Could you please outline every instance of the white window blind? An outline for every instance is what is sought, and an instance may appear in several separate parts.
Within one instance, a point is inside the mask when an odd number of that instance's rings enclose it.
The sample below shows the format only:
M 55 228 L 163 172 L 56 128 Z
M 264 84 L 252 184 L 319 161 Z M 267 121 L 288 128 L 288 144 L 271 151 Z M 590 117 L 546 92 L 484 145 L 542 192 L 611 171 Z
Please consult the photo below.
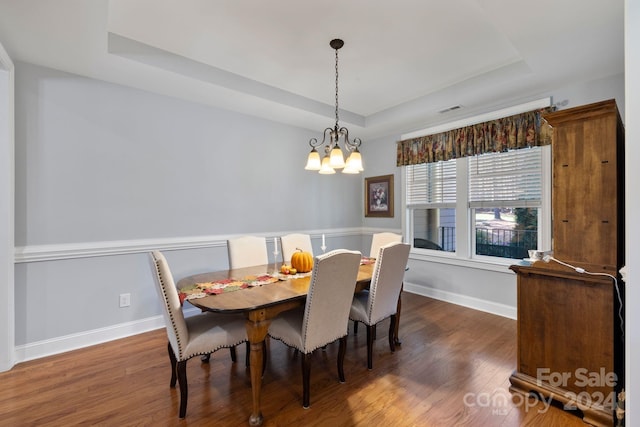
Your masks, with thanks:
M 503 153 L 493 153 L 480 155 L 469 158 L 469 204 L 470 208 L 521 207 L 540 207 L 542 196 L 542 151 L 540 147 L 521 149 Z
M 406 200 L 407 206 L 414 207 L 426 206 L 431 207 L 455 207 L 456 197 L 456 159 L 446 161 L 442 161 L 434 163 L 428 163 L 406 166 Z

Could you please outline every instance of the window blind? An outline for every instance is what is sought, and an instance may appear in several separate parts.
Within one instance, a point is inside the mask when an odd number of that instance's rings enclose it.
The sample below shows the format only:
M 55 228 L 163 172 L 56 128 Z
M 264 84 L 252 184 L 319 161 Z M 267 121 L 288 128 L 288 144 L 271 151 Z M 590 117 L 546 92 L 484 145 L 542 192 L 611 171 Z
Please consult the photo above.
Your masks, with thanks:
M 542 151 L 540 147 L 522 149 L 501 153 L 493 153 L 480 155 L 469 158 L 469 204 L 471 208 L 520 207 L 540 207 L 542 196 Z
M 442 161 L 434 163 L 424 163 L 406 166 L 406 200 L 407 206 L 414 207 L 418 207 L 422 206 L 435 208 L 440 207 L 455 207 L 456 197 L 456 159 L 446 161 Z

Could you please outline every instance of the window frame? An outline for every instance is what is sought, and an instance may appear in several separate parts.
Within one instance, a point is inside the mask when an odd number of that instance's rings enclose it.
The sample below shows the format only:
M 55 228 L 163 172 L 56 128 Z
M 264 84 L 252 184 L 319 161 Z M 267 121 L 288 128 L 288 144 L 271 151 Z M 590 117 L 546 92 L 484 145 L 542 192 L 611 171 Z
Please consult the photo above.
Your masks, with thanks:
M 504 272 L 504 267 L 518 262 L 517 259 L 488 256 L 475 254 L 475 230 L 473 210 L 469 204 L 469 182 L 468 177 L 469 157 L 456 158 L 456 178 L 457 182 L 456 201 L 456 252 L 451 252 L 411 247 L 411 258 L 460 266 L 485 269 Z M 541 181 L 542 197 L 538 220 L 538 250 L 551 250 L 551 234 L 551 145 L 542 147 Z M 401 175 L 403 225 L 402 223 L 403 233 L 409 240 L 413 238 L 414 227 L 412 210 L 418 207 L 407 207 L 406 185 L 407 181 L 407 171 L 403 168 Z
M 408 206 L 408 194 L 419 194 L 418 200 L 413 199 L 410 208 L 412 213 L 416 210 L 420 211 L 425 210 L 431 210 L 452 209 L 457 216 L 457 207 L 456 203 L 457 191 L 451 191 L 457 189 L 457 164 L 455 159 L 450 161 L 425 164 L 411 165 L 404 168 L 404 175 L 406 179 L 411 174 L 415 174 L 415 168 L 418 167 L 424 170 L 424 177 L 418 172 L 419 176 L 425 180 L 417 180 L 414 175 L 412 181 L 414 185 L 413 191 L 409 192 L 407 186 L 403 187 L 406 203 Z M 411 214 L 412 245 L 416 237 L 415 215 Z M 452 253 L 452 251 L 445 250 L 440 252 Z M 433 242 L 439 244 L 443 243 L 438 240 Z M 437 168 L 434 170 L 430 169 L 433 165 Z M 457 227 L 457 218 L 454 222 Z M 408 183 L 408 178 L 404 182 Z M 414 190 L 416 186 L 418 191 Z M 425 191 L 424 195 L 421 190 Z M 438 214 L 440 219 L 440 211 Z

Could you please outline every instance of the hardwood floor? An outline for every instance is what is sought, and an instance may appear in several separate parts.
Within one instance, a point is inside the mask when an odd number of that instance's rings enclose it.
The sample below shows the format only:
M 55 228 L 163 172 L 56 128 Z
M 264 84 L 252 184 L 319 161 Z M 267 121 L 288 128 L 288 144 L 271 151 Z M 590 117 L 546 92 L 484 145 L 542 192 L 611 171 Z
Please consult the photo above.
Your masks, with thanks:
M 293 351 L 277 341 L 268 342 L 269 359 L 263 381 L 262 408 L 266 426 L 505 426 L 584 426 L 580 418 L 553 406 L 547 409 L 542 403 L 510 394 L 508 378 L 516 365 L 516 321 L 404 292 L 400 335 L 403 345 L 391 354 L 386 337 L 388 320 L 380 324 L 374 350 L 373 371 L 366 369 L 366 335 L 364 327 L 357 336 L 350 333 L 345 364 L 346 384 L 338 383 L 336 368 L 337 342 L 314 354 L 311 375 L 311 408 L 304 410 L 301 405 L 302 390 L 300 361 Z M 0 375 L 0 426 L 60 426 L 83 425 L 124 426 L 200 425 L 247 426 L 251 406 L 250 377 L 244 365 L 244 346 L 238 347 L 238 363 L 232 364 L 228 350 L 216 351 L 208 365 L 193 357 L 188 363 L 189 399 L 186 419 L 178 420 L 179 390 L 169 388 L 170 369 L 164 329 L 92 347 L 20 364 Z

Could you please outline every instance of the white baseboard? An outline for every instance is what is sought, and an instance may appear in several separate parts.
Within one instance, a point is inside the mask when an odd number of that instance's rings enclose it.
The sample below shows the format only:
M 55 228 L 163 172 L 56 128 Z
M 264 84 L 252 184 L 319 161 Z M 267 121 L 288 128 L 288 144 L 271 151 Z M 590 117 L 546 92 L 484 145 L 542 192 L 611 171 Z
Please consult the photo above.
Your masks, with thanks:
M 89 331 L 36 342 L 25 345 L 15 347 L 15 359 L 16 363 L 23 362 L 95 345 L 163 328 L 166 326 L 162 315 Z M 199 309 L 192 307 L 184 310 L 185 318 L 202 312 Z
M 16 363 L 18 363 L 40 358 L 107 342 L 154 330 L 165 327 L 164 319 L 160 315 L 136 321 L 88 331 L 36 342 L 20 346 L 16 346 L 15 351 L 15 357 Z
M 91 346 L 166 327 L 163 319 L 160 315 L 136 321 L 64 336 L 53 339 L 40 341 L 15 347 L 15 361 L 18 363 Z M 512 319 L 516 319 L 516 308 L 498 303 L 417 285 L 405 282 L 404 291 L 436 299 Z M 193 308 L 185 310 L 186 317 L 199 313 L 198 309 Z
M 516 307 L 510 306 L 465 295 L 453 293 L 406 282 L 404 282 L 403 289 L 404 291 L 424 296 L 458 305 L 493 314 L 512 319 L 517 319 L 517 311 Z

